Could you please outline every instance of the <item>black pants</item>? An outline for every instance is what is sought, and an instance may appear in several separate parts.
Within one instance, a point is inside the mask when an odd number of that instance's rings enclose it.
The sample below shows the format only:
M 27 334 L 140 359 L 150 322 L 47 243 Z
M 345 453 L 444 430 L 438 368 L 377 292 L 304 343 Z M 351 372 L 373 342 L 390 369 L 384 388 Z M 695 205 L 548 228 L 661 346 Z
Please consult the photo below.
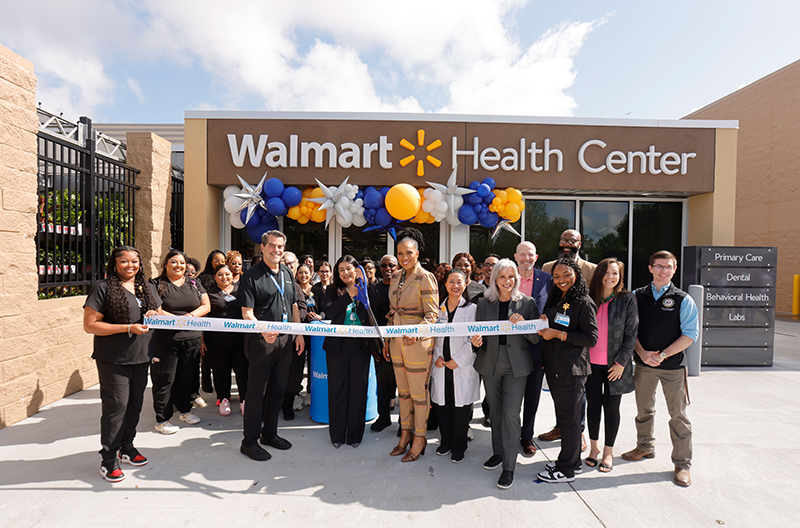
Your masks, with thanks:
M 344 345 L 338 352 L 331 354 L 326 354 L 328 375 L 329 429 L 330 438 L 332 443 L 348 444 L 361 443 L 364 434 L 367 402 L 368 381 L 371 357 L 362 347 L 354 347 L 353 351 Z
M 391 400 L 396 396 L 396 385 L 393 368 L 391 362 L 382 358 L 376 361 L 377 392 L 377 408 L 379 416 L 378 420 L 389 422 L 391 419 L 390 415 L 391 409 Z
M 556 468 L 568 477 L 574 476 L 574 471 L 581 463 L 580 453 L 581 443 L 581 402 L 583 398 L 586 376 L 566 376 L 556 377 L 553 373 L 547 371 L 547 380 L 555 406 L 557 422 L 561 432 L 561 447 L 556 464 Z
M 109 462 L 115 459 L 120 448 L 125 449 L 132 447 L 144 399 L 149 363 L 129 365 L 119 365 L 100 361 L 96 361 L 100 384 L 100 394 L 102 407 L 101 424 L 101 447 L 100 453 L 104 462 Z
M 444 405 L 446 406 L 441 406 L 432 402 L 432 408 L 435 408 L 438 417 L 441 442 L 440 446 L 446 449 L 451 449 L 453 457 L 463 455 L 466 450 L 468 445 L 467 432 L 472 411 L 472 404 L 460 407 Z
M 298 356 L 296 352 L 292 352 L 291 362 L 288 377 L 285 397 L 282 408 L 285 411 L 292 410 L 293 406 L 294 397 L 300 394 L 302 390 L 302 384 L 307 356 L 310 350 L 310 341 L 309 336 L 304 336 L 305 346 L 303 353 Z
M 589 435 L 590 440 L 599 440 L 599 434 L 601 414 L 605 414 L 605 428 L 604 445 L 613 448 L 620 424 L 620 408 L 622 395 L 611 395 L 608 378 L 608 368 L 604 366 L 591 364 L 592 372 L 586 381 L 587 419 L 588 423 Z
M 169 420 L 173 414 L 173 404 L 182 415 L 189 412 L 193 409 L 191 402 L 194 384 L 193 380 L 197 380 L 201 338 L 185 340 L 160 339 L 155 335 L 155 357 L 150 370 L 152 381 L 153 402 L 157 424 Z
M 227 345 L 214 339 L 209 340 L 206 336 L 207 351 L 205 356 L 213 372 L 216 395 L 219 400 L 226 399 L 230 400 L 232 382 L 231 371 L 235 372 L 240 402 L 245 400 L 248 387 L 248 371 L 249 365 L 244 353 L 244 345 L 243 338 L 236 337 L 229 335 Z
M 208 361 L 205 356 L 201 356 L 200 365 L 200 386 L 202 387 L 203 391 L 208 393 L 213 392 L 212 376 L 211 367 Z
M 582 434 L 586 427 L 586 414 L 587 404 L 585 391 L 581 398 L 580 417 L 580 429 Z M 560 425 L 557 419 L 556 424 L 557 428 L 561 429 Z M 549 377 L 548 379 L 548 385 L 549 383 Z
M 534 434 L 534 425 L 542 390 L 542 381 L 544 376 L 544 372 L 541 361 L 533 361 L 533 370 L 527 379 L 525 391 L 521 435 L 521 440 L 525 440 L 532 441 Z
M 244 339 L 245 354 L 249 362 L 248 379 L 248 397 L 244 417 L 244 438 L 243 443 L 252 445 L 258 442 L 260 435 L 270 438 L 277 435 L 278 418 L 285 395 L 286 386 L 294 343 L 287 335 L 279 335 L 275 342 L 268 344 L 260 333 L 247 333 Z

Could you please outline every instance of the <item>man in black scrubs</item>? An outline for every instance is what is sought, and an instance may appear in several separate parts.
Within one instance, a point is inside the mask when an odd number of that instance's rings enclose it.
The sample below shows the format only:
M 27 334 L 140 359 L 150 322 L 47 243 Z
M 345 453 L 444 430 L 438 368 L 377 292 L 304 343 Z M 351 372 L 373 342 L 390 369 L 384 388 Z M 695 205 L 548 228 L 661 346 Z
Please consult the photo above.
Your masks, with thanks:
M 369 428 L 373 431 L 379 432 L 391 425 L 390 408 L 390 403 L 396 392 L 396 384 L 392 364 L 383 357 L 383 351 L 379 351 L 379 357 L 376 361 L 376 372 L 378 392 L 378 417 Z M 370 303 L 379 326 L 387 326 L 387 315 L 389 311 L 389 288 L 393 274 L 397 269 L 397 259 L 391 255 L 385 255 L 380 262 L 381 281 L 377 281 L 369 286 L 369 295 Z
M 291 336 L 268 331 L 261 333 L 246 333 L 244 342 L 245 352 L 249 362 L 249 382 L 244 414 L 244 436 L 240 451 L 254 460 L 269 460 L 271 456 L 259 443 L 283 450 L 291 448 L 291 443 L 277 435 L 278 418 L 284 398 L 293 348 L 300 354 L 304 349 L 303 335 L 295 336 L 293 347 Z M 288 267 L 282 263 L 287 236 L 278 230 L 263 233 L 261 248 L 264 259 L 244 273 L 239 290 L 244 321 L 300 322 L 294 286 L 294 278 Z

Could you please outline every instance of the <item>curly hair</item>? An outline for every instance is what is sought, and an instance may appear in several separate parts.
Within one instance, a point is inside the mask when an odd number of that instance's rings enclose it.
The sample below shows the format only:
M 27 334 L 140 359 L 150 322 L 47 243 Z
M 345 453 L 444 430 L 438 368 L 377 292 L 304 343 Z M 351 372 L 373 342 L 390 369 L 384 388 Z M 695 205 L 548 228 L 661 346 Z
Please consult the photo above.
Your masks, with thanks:
M 126 324 L 132 324 L 130 307 L 123 287 L 116 270 L 116 260 L 125 252 L 135 253 L 141 264 L 141 256 L 139 250 L 130 246 L 121 246 L 115 248 L 110 254 L 106 270 L 107 292 L 104 309 L 104 320 L 109 323 Z M 143 271 L 140 267 L 135 276 L 134 283 L 134 294 L 141 305 L 143 313 L 157 309 L 157 304 L 147 284 Z
M 550 271 L 555 271 L 555 268 L 560 265 L 568 267 L 573 270 L 575 277 L 575 281 L 568 291 L 562 295 L 561 291 L 556 285 L 554 281 L 550 288 L 545 306 L 545 310 L 562 302 L 572 303 L 589 296 L 589 291 L 585 281 L 582 276 L 580 267 L 576 261 L 564 255 L 560 255 Z
M 424 251 L 425 245 L 424 237 L 418 229 L 409 227 L 400 230 L 396 235 L 397 245 L 408 240 L 416 245 L 416 249 L 420 252 Z
M 476 270 L 476 263 L 472 255 L 466 252 L 462 252 L 456 254 L 453 259 L 451 264 L 454 269 L 456 266 L 457 262 L 463 258 L 467 259 L 470 265 L 470 274 Z
M 231 250 L 226 253 L 226 264 L 230 266 L 230 264 L 234 258 L 238 257 L 243 260 L 241 253 L 235 250 Z

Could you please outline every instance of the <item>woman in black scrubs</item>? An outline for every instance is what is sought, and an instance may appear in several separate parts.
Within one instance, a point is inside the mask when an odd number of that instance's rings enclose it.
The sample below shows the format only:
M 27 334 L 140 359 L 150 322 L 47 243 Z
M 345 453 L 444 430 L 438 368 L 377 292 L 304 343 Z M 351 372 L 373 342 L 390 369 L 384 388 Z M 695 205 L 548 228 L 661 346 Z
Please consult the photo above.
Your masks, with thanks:
M 358 447 L 363 437 L 365 426 L 368 381 L 371 357 L 366 338 L 329 337 L 324 338 L 323 348 L 326 352 L 328 375 L 329 413 L 329 430 L 331 441 L 337 449 L 345 442 L 354 448 Z M 350 255 L 345 255 L 338 260 L 334 267 L 334 281 L 327 289 L 323 309 L 326 316 L 333 324 L 356 325 L 369 324 L 367 312 L 361 302 L 354 300 L 358 292 L 356 285 L 357 277 L 358 262 Z
M 204 332 L 200 350 L 209 363 L 213 373 L 220 416 L 227 416 L 231 415 L 231 370 L 235 372 L 240 404 L 240 411 L 243 413 L 247 389 L 249 363 L 244 355 L 244 334 L 235 332 Z M 233 281 L 234 277 L 231 268 L 226 264 L 216 268 L 215 283 L 208 290 L 210 305 L 209 317 L 238 320 L 242 319 L 241 303 L 237 300 L 239 283 Z
M 92 357 L 96 362 L 99 376 L 102 407 L 101 426 L 101 475 L 110 482 L 119 482 L 125 478 L 118 463 L 122 462 L 137 466 L 145 465 L 148 459 L 140 454 L 133 445 L 147 382 L 148 366 L 152 357 L 151 338 L 148 327 L 143 324 L 144 316 L 155 315 L 161 303 L 154 287 L 147 283 L 140 267 L 141 261 L 139 251 L 129 245 L 113 249 L 107 265 L 106 279 L 97 283 L 90 292 L 84 306 L 84 331 L 94 335 L 94 349 Z
M 580 455 L 581 441 L 581 406 L 586 378 L 591 372 L 588 349 L 596 345 L 598 337 L 595 304 L 589 296 L 588 288 L 582 276 L 580 267 L 574 260 L 567 257 L 559 257 L 552 269 L 552 284 L 542 317 L 550 326 L 538 332 L 545 341 L 542 348 L 543 363 L 550 391 L 555 405 L 556 419 L 561 431 L 561 448 L 556 462 L 545 465 L 545 470 L 538 474 L 538 479 L 549 483 L 572 482 L 575 474 L 582 471 Z
M 169 421 L 173 413 L 173 404 L 180 412 L 180 420 L 190 425 L 198 424 L 201 420 L 191 412 L 192 408 L 193 377 L 196 382 L 199 366 L 199 352 L 202 336 L 201 331 L 192 329 L 174 330 L 158 329 L 155 333 L 155 356 L 152 363 L 151 372 L 154 410 L 156 414 L 156 430 L 164 434 L 173 434 L 180 429 Z M 207 293 L 201 284 L 195 279 L 185 278 L 185 255 L 180 250 L 171 250 L 163 261 L 161 275 L 153 281 L 162 300 L 162 310 L 165 315 L 203 317 L 211 310 Z

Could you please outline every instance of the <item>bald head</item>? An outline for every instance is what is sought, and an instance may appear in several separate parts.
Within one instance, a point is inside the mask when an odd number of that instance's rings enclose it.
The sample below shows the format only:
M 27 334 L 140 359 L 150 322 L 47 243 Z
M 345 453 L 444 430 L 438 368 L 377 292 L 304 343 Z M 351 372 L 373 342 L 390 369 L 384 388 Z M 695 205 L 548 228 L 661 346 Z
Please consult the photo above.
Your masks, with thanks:
M 563 231 L 559 243 L 559 248 L 562 254 L 567 255 L 573 259 L 577 256 L 582 244 L 582 239 L 581 234 L 576 230 L 571 229 Z

